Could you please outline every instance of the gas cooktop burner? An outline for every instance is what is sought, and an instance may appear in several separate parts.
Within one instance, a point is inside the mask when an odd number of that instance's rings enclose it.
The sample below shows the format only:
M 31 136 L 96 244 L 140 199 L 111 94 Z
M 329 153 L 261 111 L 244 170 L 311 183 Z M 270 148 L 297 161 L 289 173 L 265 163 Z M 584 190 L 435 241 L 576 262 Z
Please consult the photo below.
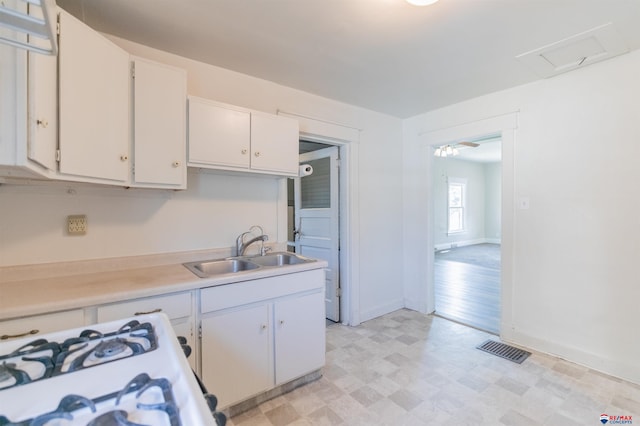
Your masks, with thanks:
M 50 342 L 44 339 L 37 339 L 5 355 L 0 355 L 0 390 L 63 374 L 72 372 L 124 358 L 142 354 L 157 349 L 157 338 L 152 325 L 148 323 L 141 323 L 136 320 L 131 320 L 114 332 L 105 333 L 90 329 L 82 331 L 78 336 L 64 339 L 60 342 Z
M 216 411 L 217 402 L 198 381 L 190 366 L 180 346 L 188 348 L 186 338 L 178 339 L 167 316 L 161 313 L 136 316 L 121 320 L 95 324 L 89 329 L 83 328 L 64 330 L 43 335 L 37 340 L 0 341 L 0 426 L 189 426 L 193 425 L 224 426 L 226 422 L 224 414 Z
M 5 416 L 0 416 L 0 426 L 43 426 L 50 424 L 83 424 L 89 426 L 159 426 L 163 425 L 174 426 L 182 425 L 170 382 L 166 378 L 151 379 L 146 373 L 142 373 L 130 381 L 122 390 L 92 399 L 77 395 L 68 395 L 62 398 L 57 408 L 52 412 L 41 414 L 34 418 L 17 422 L 11 422 Z
M 43 377 L 50 377 L 54 366 L 53 357 L 57 356 L 61 351 L 59 344 L 42 339 L 38 339 L 20 347 L 6 355 L 0 357 L 0 390 L 11 387 L 28 383 Z

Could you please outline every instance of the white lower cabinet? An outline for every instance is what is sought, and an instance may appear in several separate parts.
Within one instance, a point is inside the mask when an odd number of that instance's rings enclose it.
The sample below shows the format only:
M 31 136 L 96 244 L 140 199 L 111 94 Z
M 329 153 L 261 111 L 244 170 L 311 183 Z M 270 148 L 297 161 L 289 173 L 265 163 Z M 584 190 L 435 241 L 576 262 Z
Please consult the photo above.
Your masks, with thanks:
M 266 303 L 256 306 L 244 307 L 240 309 L 213 314 L 202 318 L 201 323 L 203 333 L 201 342 L 202 358 L 202 377 L 208 391 L 216 395 L 220 407 L 224 407 L 269 389 L 273 383 L 273 369 L 271 361 L 271 330 L 269 318 L 269 307 Z
M 320 368 L 325 364 L 325 336 L 326 327 L 324 301 L 324 292 L 316 292 L 311 294 L 279 300 L 274 304 L 275 332 L 275 384 L 279 385 L 288 382 L 305 374 Z
M 192 368 L 195 372 L 197 363 L 196 356 L 197 348 L 195 334 L 195 317 L 193 309 L 193 292 L 188 291 L 179 293 L 132 300 L 124 302 L 118 302 L 105 305 L 101 305 L 96 308 L 96 318 L 98 323 L 118 320 L 139 315 L 161 312 L 165 313 L 169 319 L 177 336 L 181 336 L 187 338 L 187 344 L 192 348 L 192 353 L 188 360 Z
M 38 335 L 53 332 L 74 328 L 83 327 L 85 324 L 84 309 L 75 309 L 73 310 L 58 312 L 13 319 L 0 322 L 0 340 L 4 341 L 6 340 L 22 338 L 32 336 L 34 340 L 38 338 Z
M 320 269 L 208 288 L 201 290 L 201 350 L 202 378 L 209 392 L 216 394 L 221 408 L 228 407 L 319 369 L 325 364 L 325 353 L 324 270 Z

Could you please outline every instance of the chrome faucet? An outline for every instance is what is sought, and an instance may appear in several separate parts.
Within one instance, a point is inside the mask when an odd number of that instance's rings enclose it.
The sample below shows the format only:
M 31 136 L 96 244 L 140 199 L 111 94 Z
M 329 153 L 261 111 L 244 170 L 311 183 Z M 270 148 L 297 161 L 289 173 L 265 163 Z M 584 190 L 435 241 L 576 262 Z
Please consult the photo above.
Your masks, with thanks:
M 264 233 L 262 227 L 255 225 L 250 228 L 250 230 L 239 235 L 236 240 L 236 256 L 242 256 L 250 245 L 258 241 L 262 241 L 261 254 L 263 256 L 266 252 L 264 245 L 264 241 L 268 241 L 268 236 Z M 244 238 L 246 234 L 252 234 L 254 228 L 258 228 L 260 231 L 260 235 L 251 239 L 245 243 Z

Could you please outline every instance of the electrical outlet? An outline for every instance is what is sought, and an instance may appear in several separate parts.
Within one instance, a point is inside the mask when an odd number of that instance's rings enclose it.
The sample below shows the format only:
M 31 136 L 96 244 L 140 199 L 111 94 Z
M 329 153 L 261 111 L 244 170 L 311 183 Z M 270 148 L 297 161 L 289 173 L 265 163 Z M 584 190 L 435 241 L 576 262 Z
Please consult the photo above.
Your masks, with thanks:
M 85 235 L 87 231 L 87 219 L 86 215 L 67 215 L 68 235 Z

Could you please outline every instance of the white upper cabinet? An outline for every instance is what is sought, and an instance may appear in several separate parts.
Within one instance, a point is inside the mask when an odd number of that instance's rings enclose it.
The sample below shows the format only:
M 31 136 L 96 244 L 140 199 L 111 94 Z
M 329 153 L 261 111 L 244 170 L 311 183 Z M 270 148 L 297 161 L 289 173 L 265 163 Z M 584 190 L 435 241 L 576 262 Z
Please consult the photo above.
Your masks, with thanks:
M 128 53 L 66 12 L 60 11 L 59 57 L 59 147 L 60 151 L 59 174 L 73 180 L 98 181 L 112 183 L 128 183 L 132 164 L 129 159 L 130 137 L 130 82 L 130 58 Z
M 44 177 L 55 179 L 138 187 L 186 189 L 186 94 L 187 76 L 184 70 L 140 58 L 133 58 L 124 50 L 65 11 L 59 9 L 59 53 L 57 57 L 38 54 L 0 44 L 0 108 L 3 112 L 0 127 L 0 176 L 15 177 Z M 0 29 L 1 36 L 9 30 Z
M 248 169 L 250 165 L 250 124 L 251 116 L 249 112 L 240 108 L 236 109 L 230 106 L 194 97 L 189 97 L 189 165 L 193 166 L 204 167 L 218 166 L 222 168 Z
M 0 109 L 2 113 L 0 117 L 0 175 L 11 177 L 50 177 L 55 174 L 56 166 L 55 157 L 57 146 L 57 62 L 55 56 L 47 56 L 30 52 L 0 43 Z M 0 28 L 0 36 L 15 39 L 26 37 L 6 28 Z M 27 3 L 10 1 L 5 5 L 26 14 Z
M 298 122 L 290 118 L 263 113 L 253 112 L 251 116 L 251 169 L 297 176 L 299 168 L 298 154 L 299 150 L 299 129 Z
M 28 158 L 49 170 L 56 171 L 57 130 L 58 128 L 57 115 L 57 60 L 55 56 L 50 56 L 29 52 L 28 59 Z
M 134 128 L 133 155 L 134 164 L 132 186 L 165 187 L 179 189 L 186 188 L 186 77 L 186 71 L 140 58 L 133 58 L 133 88 L 134 92 L 133 101 L 134 107 L 133 124 Z
M 298 176 L 298 123 L 294 119 L 250 110 L 195 97 L 189 97 L 189 113 L 188 162 L 189 166 L 226 170 L 244 171 L 285 176 Z

